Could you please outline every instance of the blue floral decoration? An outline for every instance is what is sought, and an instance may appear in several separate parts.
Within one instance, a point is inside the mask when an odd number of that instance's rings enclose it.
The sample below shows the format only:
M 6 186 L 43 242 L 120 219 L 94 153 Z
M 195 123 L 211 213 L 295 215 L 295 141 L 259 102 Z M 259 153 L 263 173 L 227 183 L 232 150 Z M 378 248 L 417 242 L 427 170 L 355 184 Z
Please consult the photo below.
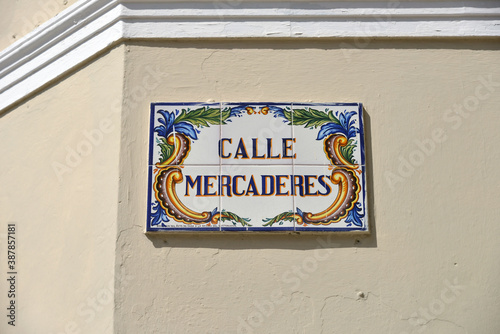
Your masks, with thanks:
M 247 107 L 251 107 L 248 105 L 239 105 L 241 106 L 234 107 L 230 109 L 230 114 L 228 118 L 235 117 L 242 117 L 245 112 Z
M 341 113 L 339 117 L 339 124 L 332 122 L 322 125 L 318 134 L 317 140 L 321 140 L 328 136 L 332 134 L 338 133 L 342 133 L 349 139 L 355 136 L 360 131 L 354 126 L 355 120 L 353 119 L 351 120 L 352 116 L 356 114 L 356 112 L 352 111 L 345 113 Z
M 211 220 L 213 216 L 214 217 L 215 214 L 219 213 L 221 212 L 219 212 L 217 207 L 215 207 L 214 210 L 212 210 L 210 218 Z
M 303 217 L 303 214 L 302 209 L 301 211 L 298 207 L 296 208 L 297 214 L 301 217 Z
M 162 124 L 162 125 L 155 127 L 154 131 L 158 133 L 159 136 L 166 138 L 175 130 L 175 132 L 181 133 L 195 140 L 199 139 L 197 138 L 197 132 L 192 124 L 182 121 L 174 124 L 176 116 L 175 116 L 174 112 L 168 112 L 164 110 L 159 110 L 158 113 L 160 113 L 163 117 L 158 118 L 158 122 Z
M 164 117 L 162 118 L 158 118 L 158 122 L 163 124 L 154 128 L 154 131 L 158 133 L 158 135 L 162 137 L 167 138 L 168 135 L 173 132 L 173 126 L 175 118 L 174 112 L 170 113 L 163 110 L 159 110 L 158 113 L 159 113 Z
M 358 201 L 356 203 L 352 210 L 350 210 L 347 216 L 345 221 L 347 224 L 347 226 L 351 226 L 351 224 L 353 224 L 359 227 L 363 227 L 363 223 L 360 219 L 364 217 L 364 213 L 360 213 L 361 211 L 361 205 Z
M 152 226 L 156 226 L 161 224 L 162 228 L 167 226 L 163 223 L 169 221 L 168 217 L 164 209 L 160 206 L 158 202 L 152 204 L 152 213 L 151 215 L 152 219 L 151 224 Z

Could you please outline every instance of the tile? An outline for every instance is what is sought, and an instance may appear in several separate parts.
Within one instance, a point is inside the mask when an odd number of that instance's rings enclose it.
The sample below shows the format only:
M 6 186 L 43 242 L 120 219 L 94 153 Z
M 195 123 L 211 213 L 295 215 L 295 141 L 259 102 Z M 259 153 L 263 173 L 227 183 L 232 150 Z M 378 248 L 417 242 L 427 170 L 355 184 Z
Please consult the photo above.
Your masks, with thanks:
M 220 103 L 209 104 L 197 103 L 174 104 L 164 103 L 153 103 L 151 106 L 151 128 L 150 141 L 152 145 L 150 164 L 177 165 L 219 165 L 220 161 L 218 154 L 218 144 L 220 137 Z
M 294 146 L 296 158 L 294 160 L 294 165 L 310 165 L 353 164 L 364 165 L 364 143 L 362 123 L 362 105 L 357 103 L 343 104 L 298 104 L 294 103 L 292 106 L 293 110 L 293 132 L 296 142 Z
M 149 188 L 149 196 L 148 231 L 163 230 L 204 230 L 219 231 L 218 219 L 213 219 L 220 207 L 220 198 L 217 192 L 220 166 L 169 166 L 165 168 L 158 168 L 150 165 Z
M 222 230 L 247 230 L 252 231 L 288 230 L 293 231 L 294 225 L 293 216 L 291 212 L 293 207 L 293 196 L 291 186 L 293 166 L 259 166 L 237 165 L 223 165 L 221 169 L 221 178 L 222 182 L 221 193 L 221 205 L 223 212 L 230 212 L 238 217 L 251 219 L 247 222 L 229 220 L 220 222 Z M 284 218 L 276 221 L 272 219 L 280 215 Z
M 258 103 L 239 103 L 235 104 L 222 104 L 223 122 L 221 133 L 221 164 L 226 165 L 291 165 L 293 158 L 293 143 L 292 128 L 286 116 L 291 117 L 290 104 Z
M 296 217 L 295 231 L 364 231 L 368 229 L 366 201 L 366 185 L 364 177 L 364 166 L 358 166 L 355 170 L 349 166 L 304 166 L 296 165 L 294 169 L 294 178 L 296 186 L 294 193 L 294 201 Z
M 151 103 L 150 147 L 149 158 L 148 231 L 368 231 L 365 172 L 362 105 L 358 103 L 328 104 L 266 103 Z

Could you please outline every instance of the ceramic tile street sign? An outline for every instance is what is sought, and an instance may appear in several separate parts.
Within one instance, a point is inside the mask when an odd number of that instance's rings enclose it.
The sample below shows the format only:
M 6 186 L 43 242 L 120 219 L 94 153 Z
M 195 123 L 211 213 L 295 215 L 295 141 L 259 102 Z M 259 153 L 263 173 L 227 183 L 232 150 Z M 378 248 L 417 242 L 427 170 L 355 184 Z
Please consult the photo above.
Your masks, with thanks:
M 362 107 L 360 103 L 305 104 L 294 103 L 151 103 L 147 231 L 364 231 L 368 231 Z

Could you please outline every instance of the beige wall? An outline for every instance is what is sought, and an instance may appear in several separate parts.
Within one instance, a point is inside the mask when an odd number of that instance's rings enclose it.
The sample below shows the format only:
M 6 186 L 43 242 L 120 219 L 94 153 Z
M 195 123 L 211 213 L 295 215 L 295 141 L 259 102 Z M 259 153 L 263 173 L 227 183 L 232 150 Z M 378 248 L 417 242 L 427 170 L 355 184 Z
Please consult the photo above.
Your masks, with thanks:
M 14 329 L 0 321 L 1 333 L 354 333 L 499 333 L 499 250 L 498 199 L 500 195 L 499 149 L 500 57 L 498 40 L 372 40 L 358 50 L 353 40 L 245 41 L 140 42 L 117 46 L 0 116 L 0 220 L 17 223 L 19 244 L 18 326 Z M 228 101 L 364 102 L 372 235 L 250 234 L 145 235 L 149 106 L 150 102 Z M 68 157 L 68 150 L 92 150 L 80 160 Z M 85 134 L 100 132 L 103 138 L 92 144 Z M 449 109 L 462 105 L 462 117 Z M 418 166 L 401 165 L 419 157 Z M 6 291 L 6 280 L 1 279 L 0 291 Z M 418 153 L 423 142 L 428 154 Z M 1 251 L 0 262 L 4 264 L 5 251 Z
M 344 333 L 495 333 L 500 331 L 499 308 L 499 211 L 497 201 L 500 196 L 499 148 L 500 56 L 498 40 L 402 40 L 370 41 L 360 49 L 353 47 L 355 41 L 246 41 L 151 42 L 127 44 L 121 138 L 118 237 L 115 268 L 133 276 L 132 284 L 117 279 L 115 329 L 117 333 L 235 333 Z M 209 101 L 266 101 L 361 102 L 365 104 L 372 233 L 369 237 L 352 236 L 259 234 L 210 234 L 145 236 L 149 103 Z M 152 66 L 164 77 L 157 89 L 141 94 L 136 87 L 142 80 L 146 66 Z M 458 115 L 448 110 L 456 104 L 465 105 L 473 111 Z M 401 159 L 416 161 L 417 167 L 401 166 Z M 427 155 L 419 152 L 419 142 L 426 144 Z M 485 87 L 479 77 L 496 83 Z
M 6 222 L 17 223 L 17 321 L 15 329 L 8 325 L 4 314 L 0 323 L 0 333 L 111 333 L 113 326 L 114 285 L 115 275 L 114 271 L 117 212 L 119 148 L 124 46 L 110 51 L 14 108 L 0 115 L 0 215 L 2 223 L 1 260 L 2 268 L 6 268 Z M 7 306 L 5 270 L 3 270 L 0 285 L 4 313 Z
M 1 34 L 0 43 L 0 50 L 4 49 L 24 36 L 40 25 L 64 10 L 78 1 L 76 0 L 0 0 L 1 16 L 3 18 L 0 22 L 0 30 Z

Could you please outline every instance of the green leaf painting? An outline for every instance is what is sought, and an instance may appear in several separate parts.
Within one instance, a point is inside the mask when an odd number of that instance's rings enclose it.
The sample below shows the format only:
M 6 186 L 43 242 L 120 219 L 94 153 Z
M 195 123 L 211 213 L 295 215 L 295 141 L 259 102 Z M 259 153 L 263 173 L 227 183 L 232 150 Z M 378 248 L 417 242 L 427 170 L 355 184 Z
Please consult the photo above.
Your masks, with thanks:
M 220 108 L 208 108 L 202 107 L 191 111 L 183 109 L 181 113 L 175 118 L 174 124 L 177 124 L 181 122 L 188 122 L 192 124 L 197 127 L 209 127 L 211 123 L 211 125 L 218 125 L 221 123 L 220 114 Z
M 280 224 L 281 225 L 286 221 L 294 221 L 294 213 L 290 210 L 291 211 L 281 213 L 276 216 L 272 218 L 267 218 L 262 221 L 266 223 L 262 225 L 265 226 L 271 226 L 276 223 Z
M 223 210 L 222 210 L 221 214 L 220 221 L 224 222 L 225 221 L 229 221 L 233 222 L 234 225 L 236 225 L 236 223 L 240 223 L 243 226 L 253 226 L 247 222 L 249 222 L 251 220 L 247 218 L 242 218 L 235 214 L 234 213 Z

